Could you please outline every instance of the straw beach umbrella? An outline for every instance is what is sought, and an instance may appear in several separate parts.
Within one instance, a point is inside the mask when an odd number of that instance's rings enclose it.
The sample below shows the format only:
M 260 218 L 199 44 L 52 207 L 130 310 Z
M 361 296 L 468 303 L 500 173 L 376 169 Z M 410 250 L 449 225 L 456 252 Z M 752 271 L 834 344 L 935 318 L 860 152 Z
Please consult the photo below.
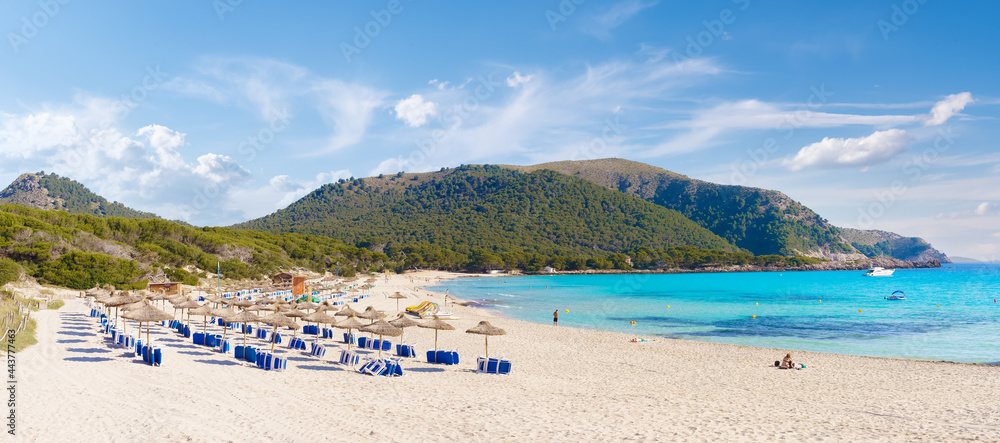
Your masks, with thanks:
M 505 335 L 506 331 L 500 328 L 493 326 L 489 322 L 484 320 L 485 321 L 480 321 L 478 325 L 467 330 L 466 333 L 485 335 L 486 344 L 486 358 L 488 358 L 488 336 Z
M 140 335 L 141 333 L 141 324 L 146 322 L 147 336 L 146 346 L 150 345 L 149 331 L 150 327 L 150 323 L 159 321 L 172 320 L 173 316 L 156 308 L 147 301 L 143 299 L 142 306 L 131 310 L 122 316 L 140 323 Z
M 233 309 L 229 307 L 222 308 L 212 309 L 212 315 L 216 317 L 222 318 L 225 324 L 223 330 L 223 339 L 225 341 L 228 329 L 228 323 L 230 323 L 227 319 L 232 316 L 236 314 L 236 313 Z
M 353 329 L 359 329 L 365 325 L 359 322 L 356 316 L 352 315 L 347 319 L 343 320 L 333 325 L 336 326 L 335 327 L 348 330 L 348 336 L 350 336 Z M 349 351 L 351 348 L 351 342 L 352 341 L 348 340 L 348 345 Z
M 335 312 L 335 316 L 349 317 L 352 316 L 358 316 L 361 314 L 346 305 L 341 309 L 341 310 L 336 313 Z
M 118 313 L 119 307 L 134 303 L 134 302 L 138 301 L 138 298 L 127 295 L 124 291 L 115 296 L 108 299 L 104 302 L 105 306 L 115 308 L 115 327 L 117 327 L 117 323 Z M 127 331 L 127 325 L 126 328 L 126 333 Z
M 276 341 L 273 336 L 275 335 L 279 326 L 292 328 L 294 330 L 300 328 L 300 326 L 288 317 L 279 312 L 276 312 L 268 316 L 261 318 L 261 322 L 268 324 L 272 324 L 274 327 L 272 335 L 272 344 L 271 351 L 273 354 Z
M 411 319 L 403 314 L 399 314 L 395 319 L 389 321 L 389 323 L 393 325 L 404 330 L 405 333 L 405 328 L 419 325 L 419 323 Z M 400 336 L 400 340 L 402 343 L 402 333 Z
M 388 297 L 390 299 L 395 299 L 396 301 L 397 313 L 399 313 L 400 312 L 399 307 L 399 300 L 402 299 L 406 299 L 407 297 L 399 292 L 398 291 Z
M 380 320 L 376 322 L 361 328 L 361 332 L 367 332 L 379 335 L 379 342 L 381 343 L 384 336 L 396 337 L 402 335 L 403 329 L 395 326 L 383 320 Z M 381 351 L 382 347 L 380 344 L 378 354 L 379 358 L 381 358 Z
M 254 301 L 248 300 L 230 299 L 229 301 L 229 305 L 238 307 L 242 308 L 246 308 L 254 305 Z
M 418 327 L 431 329 L 435 329 L 435 353 L 438 347 L 437 348 L 438 331 L 443 330 L 455 330 L 455 327 L 436 317 L 434 319 L 426 321 L 417 325 Z
M 206 305 L 201 306 L 200 307 L 187 310 L 189 319 L 191 315 L 199 316 L 203 316 L 203 333 L 207 335 L 207 317 L 213 314 L 213 310 Z
M 262 319 L 254 313 L 245 311 L 240 312 L 235 314 L 226 320 L 232 323 L 240 323 L 244 324 L 255 323 L 259 323 Z M 244 348 L 246 345 L 246 331 L 243 327 L 243 336 L 244 338 L 243 342 Z
M 295 309 L 286 312 L 282 312 L 283 315 L 290 318 L 294 321 L 296 321 L 294 319 L 298 318 L 302 318 L 308 315 L 304 312 Z M 295 335 L 296 330 L 293 330 L 293 338 Z
M 189 311 L 190 309 L 202 307 L 199 303 L 195 301 L 189 296 L 184 301 L 177 303 L 173 303 L 173 300 L 171 301 L 175 309 L 182 309 L 182 318 L 183 320 L 184 311 Z M 189 327 L 190 319 L 190 314 L 186 323 L 186 327 Z M 176 300 L 180 300 L 180 297 L 173 299 Z
M 305 315 L 307 316 L 302 317 L 302 320 L 312 323 L 323 324 L 332 324 L 336 322 L 336 319 L 322 312 L 317 310 L 318 311 Z M 319 334 L 318 335 L 317 341 L 319 341 L 319 337 L 323 335 Z

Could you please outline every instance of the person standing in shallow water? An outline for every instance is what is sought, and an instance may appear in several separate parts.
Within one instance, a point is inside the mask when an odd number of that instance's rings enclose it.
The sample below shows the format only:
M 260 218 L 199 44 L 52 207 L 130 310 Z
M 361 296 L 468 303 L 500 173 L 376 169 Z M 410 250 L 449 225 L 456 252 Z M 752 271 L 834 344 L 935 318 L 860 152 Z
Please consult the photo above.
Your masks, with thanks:
M 558 310 L 555 310 L 553 314 L 553 325 L 556 326 L 558 321 Z

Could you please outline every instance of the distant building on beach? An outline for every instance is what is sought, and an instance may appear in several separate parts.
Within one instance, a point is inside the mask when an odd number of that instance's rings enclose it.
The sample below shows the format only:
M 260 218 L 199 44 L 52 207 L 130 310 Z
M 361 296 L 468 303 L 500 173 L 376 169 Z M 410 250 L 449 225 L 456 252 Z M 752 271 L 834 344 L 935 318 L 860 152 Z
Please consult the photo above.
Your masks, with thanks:
M 293 295 L 305 295 L 305 288 L 306 276 L 300 276 L 287 272 L 283 272 L 272 276 L 272 283 L 277 286 L 290 286 L 292 290 Z
M 556 271 L 556 269 L 552 267 L 548 266 L 547 266 L 542 269 L 542 272 L 547 273 L 555 273 Z
M 163 283 L 149 283 L 148 287 L 148 291 L 152 292 L 161 293 L 161 292 L 167 295 L 176 295 L 180 294 L 181 282 L 165 282 Z

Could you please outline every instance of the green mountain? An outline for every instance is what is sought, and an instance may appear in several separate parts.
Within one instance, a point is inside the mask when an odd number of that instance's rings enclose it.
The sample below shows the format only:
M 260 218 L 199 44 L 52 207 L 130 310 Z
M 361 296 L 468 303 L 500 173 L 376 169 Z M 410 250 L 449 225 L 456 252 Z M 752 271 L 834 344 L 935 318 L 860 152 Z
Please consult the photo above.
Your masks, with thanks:
M 856 249 L 868 257 L 887 256 L 903 260 L 927 262 L 933 259 L 945 263 L 953 262 L 948 256 L 932 247 L 927 241 L 917 237 L 905 237 L 891 232 L 876 230 L 861 230 L 850 228 L 841 228 L 842 236 Z
M 550 170 L 589 181 L 611 190 L 616 190 L 677 211 L 726 240 L 755 254 L 802 255 L 825 257 L 833 253 L 856 253 L 853 247 L 842 239 L 839 230 L 813 211 L 780 192 L 741 186 L 722 185 L 694 179 L 653 166 L 623 159 L 603 159 L 597 160 L 555 162 L 529 166 L 504 166 L 524 172 Z
M 15 205 L 0 205 L 0 285 L 27 273 L 40 282 L 84 290 L 98 284 L 108 283 L 120 288 L 146 288 L 146 278 L 162 270 L 173 279 L 197 284 L 197 276 L 203 269 L 214 273 L 219 265 L 225 278 L 241 279 L 262 277 L 293 266 L 300 266 L 322 272 L 337 264 L 343 276 L 385 266 L 386 256 L 366 249 L 349 246 L 331 238 L 288 234 L 274 234 L 225 228 L 196 228 L 160 219 L 132 219 L 73 214 L 58 210 L 41 210 Z
M 0 204 L 14 204 L 44 210 L 52 209 L 77 214 L 85 214 L 103 217 L 121 217 L 135 219 L 143 219 L 156 218 L 155 214 L 137 211 L 117 202 L 110 202 L 104 198 L 92 192 L 79 182 L 53 174 L 47 174 L 41 173 L 24 173 L 0 193 Z
M 673 210 L 569 176 L 550 171 L 522 172 L 488 165 L 467 166 L 430 173 L 393 175 L 351 180 L 325 185 L 276 213 L 240 224 L 234 227 L 275 232 L 295 232 L 329 236 L 351 244 L 366 244 L 378 250 L 394 244 L 427 244 L 444 250 L 472 254 L 479 250 L 494 253 L 509 252 L 551 255 L 606 256 L 613 253 L 623 253 L 640 248 L 660 249 L 685 245 L 706 249 L 736 251 L 734 246 Z

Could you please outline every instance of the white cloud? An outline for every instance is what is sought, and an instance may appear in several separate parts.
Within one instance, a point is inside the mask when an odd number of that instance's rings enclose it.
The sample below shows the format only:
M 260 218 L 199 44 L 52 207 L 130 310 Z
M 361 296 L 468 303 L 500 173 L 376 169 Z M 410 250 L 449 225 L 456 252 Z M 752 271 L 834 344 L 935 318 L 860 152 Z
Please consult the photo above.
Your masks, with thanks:
M 977 206 L 977 207 L 974 211 L 975 214 L 980 216 L 989 215 L 997 212 L 998 206 L 991 202 L 983 202 Z
M 415 127 L 420 127 L 427 123 L 429 117 L 437 115 L 437 104 L 431 101 L 425 101 L 422 95 L 418 94 L 414 94 L 407 98 L 399 101 L 393 106 L 398 120 L 404 121 L 408 126 Z
M 975 101 L 970 92 L 964 92 L 957 94 L 949 95 L 943 100 L 937 102 L 924 122 L 924 126 L 936 126 L 944 123 L 956 114 L 960 112 L 969 104 Z
M 519 72 L 515 71 L 512 76 L 508 77 L 506 80 L 506 84 L 510 87 L 514 88 L 520 85 L 528 82 L 532 79 L 533 75 L 522 76 Z
M 879 131 L 865 137 L 857 138 L 825 138 L 821 141 L 804 147 L 792 158 L 784 160 L 781 164 L 794 171 L 810 166 L 825 167 L 848 167 L 852 166 L 866 168 L 886 161 L 903 152 L 908 148 L 911 138 L 906 131 L 898 129 L 891 129 L 886 131 Z
M 164 217 L 198 221 L 204 221 L 194 201 L 199 191 L 213 212 L 212 217 L 219 215 L 217 207 L 224 206 L 229 197 L 228 189 L 246 183 L 251 174 L 233 159 L 223 155 L 206 153 L 190 164 L 177 149 L 187 146 L 184 134 L 161 125 L 148 125 L 129 135 L 124 134 L 117 121 L 103 120 L 116 112 L 107 108 L 117 106 L 113 100 L 82 100 L 67 106 L 22 114 L 0 114 L 0 159 L 14 161 L 0 161 L 0 173 L 15 175 L 26 172 L 45 170 L 82 182 L 95 192 L 111 200 L 120 201 L 137 209 L 154 212 Z M 107 107 L 100 109 L 100 102 Z

